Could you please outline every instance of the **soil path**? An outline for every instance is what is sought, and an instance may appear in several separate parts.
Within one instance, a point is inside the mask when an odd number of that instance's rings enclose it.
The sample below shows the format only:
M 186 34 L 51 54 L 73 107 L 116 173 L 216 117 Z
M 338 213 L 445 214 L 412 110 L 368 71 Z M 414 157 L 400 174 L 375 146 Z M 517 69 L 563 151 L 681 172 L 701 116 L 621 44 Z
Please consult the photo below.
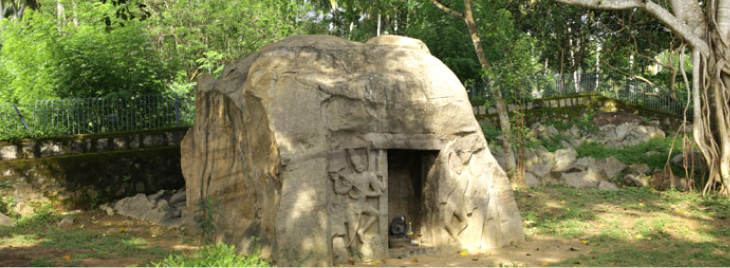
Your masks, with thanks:
M 587 254 L 591 252 L 591 247 L 578 240 L 571 240 L 565 241 L 546 236 L 535 236 L 518 246 L 510 246 L 502 248 L 493 249 L 482 252 L 461 256 L 459 252 L 445 252 L 436 256 L 421 256 L 398 259 L 386 259 L 382 261 L 370 263 L 357 263 L 353 265 L 341 265 L 342 267 L 353 266 L 378 267 L 470 267 L 503 266 L 501 267 L 545 266 L 570 258 L 574 258 L 581 254 Z

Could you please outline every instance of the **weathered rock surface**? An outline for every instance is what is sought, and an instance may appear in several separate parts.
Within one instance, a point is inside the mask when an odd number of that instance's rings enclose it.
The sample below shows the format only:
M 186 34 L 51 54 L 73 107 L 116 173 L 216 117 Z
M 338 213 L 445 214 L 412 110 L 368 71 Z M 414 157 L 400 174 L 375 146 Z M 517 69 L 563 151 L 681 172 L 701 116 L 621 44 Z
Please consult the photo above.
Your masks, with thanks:
M 62 227 L 60 228 L 68 227 L 73 225 L 74 220 L 73 216 L 69 215 L 68 215 L 66 216 L 65 216 L 57 223 L 57 227 Z
M 706 166 L 703 155 L 698 151 L 687 152 L 688 161 L 687 159 L 687 169 L 693 168 L 698 171 L 706 170 Z M 685 166 L 685 159 L 684 161 L 685 153 L 681 153 L 677 154 L 671 158 L 670 162 L 674 165 L 684 168 Z
M 616 112 L 600 112 L 594 116 L 592 122 L 596 125 L 600 126 L 607 125 L 620 125 L 626 123 L 639 124 L 643 121 L 641 117 L 636 115 L 630 114 L 623 111 L 618 111 Z
M 649 183 L 653 187 L 659 190 L 675 189 L 680 190 L 688 190 L 692 183 L 685 178 L 677 177 L 672 174 L 665 171 L 661 169 L 656 169 L 653 174 Z
M 633 171 L 631 172 L 636 172 L 644 174 L 651 172 L 651 171 L 650 167 L 646 164 L 642 163 L 643 164 L 635 164 L 629 165 L 629 170 Z
M 0 214 L 0 227 L 10 227 L 15 225 L 15 221 L 9 217 L 1 213 Z
M 606 179 L 606 176 L 604 171 L 593 169 L 589 169 L 585 171 L 566 173 L 562 173 L 562 179 L 569 185 L 576 188 L 596 188 L 600 182 Z
M 640 187 L 644 187 L 649 185 L 649 177 L 647 176 L 643 173 L 636 173 L 634 174 L 630 174 L 626 175 L 625 180 L 627 184 L 634 186 Z
M 614 178 L 618 176 L 621 172 L 627 168 L 627 166 L 614 157 L 611 157 L 603 159 L 597 161 L 596 163 L 601 169 L 605 171 L 607 177 L 610 178 Z
M 552 170 L 556 172 L 562 172 L 570 169 L 576 160 L 577 152 L 572 148 L 568 148 L 566 149 L 561 149 L 556 151 L 554 159 L 555 159 L 555 165 Z
M 524 240 L 521 220 L 507 176 L 490 152 L 461 82 L 444 64 L 428 53 L 421 41 L 400 37 L 382 36 L 363 44 L 328 36 L 296 36 L 265 46 L 261 51 L 227 65 L 220 80 L 201 79 L 196 94 L 196 121 L 182 142 L 182 167 L 186 182 L 188 210 L 206 196 L 220 199 L 222 217 L 218 217 L 218 238 L 247 251 L 251 250 L 251 237 L 257 237 L 264 257 L 271 257 L 281 266 L 329 266 L 351 259 L 356 261 L 379 260 L 386 257 L 389 216 L 397 206 L 388 202 L 391 194 L 398 194 L 407 189 L 392 185 L 409 182 L 397 179 L 404 173 L 398 167 L 419 160 L 424 168 L 422 200 L 411 200 L 416 207 L 426 207 L 422 214 L 408 217 L 420 223 L 416 229 L 422 242 L 438 247 L 457 247 L 471 250 L 508 245 Z M 394 157 L 398 150 L 417 150 L 417 157 Z
M 539 179 L 533 174 L 529 172 L 525 172 L 525 184 L 528 186 L 538 186 L 540 183 Z
M 148 221 L 154 223 L 167 226 L 178 226 L 182 224 L 182 220 L 181 215 L 186 206 L 185 197 L 185 191 L 168 191 L 162 190 L 154 194 L 148 196 L 141 193 L 134 196 L 122 199 L 115 202 L 113 207 L 104 206 L 102 209 L 109 215 L 114 215 L 115 212 L 126 216 Z
M 601 181 L 598 186 L 598 189 L 601 190 L 618 190 L 618 186 L 613 183 L 606 181 Z
M 648 126 L 635 123 L 622 123 L 624 124 L 616 125 L 610 124 L 599 127 L 600 133 L 600 137 L 595 140 L 608 147 L 621 148 L 621 147 L 632 146 L 656 138 L 665 138 L 666 136 L 662 130 L 655 126 Z

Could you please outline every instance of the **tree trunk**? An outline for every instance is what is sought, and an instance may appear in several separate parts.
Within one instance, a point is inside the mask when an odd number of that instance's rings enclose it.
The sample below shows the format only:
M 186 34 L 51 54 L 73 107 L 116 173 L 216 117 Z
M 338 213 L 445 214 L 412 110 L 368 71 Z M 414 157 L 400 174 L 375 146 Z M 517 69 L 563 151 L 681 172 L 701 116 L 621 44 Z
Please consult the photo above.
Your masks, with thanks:
M 498 87 L 489 85 L 489 88 L 495 100 L 495 104 L 498 114 L 500 123 L 500 127 L 502 131 L 502 144 L 504 152 L 506 171 L 509 174 L 515 174 L 516 159 L 511 146 L 512 136 L 511 125 L 507 108 L 503 99 L 501 92 Z M 471 5 L 471 0 L 464 0 L 465 11 L 464 14 L 464 20 L 466 23 L 470 33 L 473 44 L 476 50 L 477 55 L 482 67 L 487 73 L 491 72 L 491 67 L 485 55 L 472 14 Z M 524 184 L 524 179 L 516 176 L 510 176 L 513 180 L 513 182 L 519 185 Z M 493 84 L 489 75 L 487 75 L 488 79 L 488 85 Z
M 63 24 L 65 23 L 64 8 L 64 7 L 60 0 L 58 0 L 56 1 L 57 11 L 57 20 L 59 25 L 58 28 L 58 32 L 60 33 L 62 29 Z
M 596 56 L 595 73 L 594 77 L 595 81 L 594 88 L 594 92 L 599 92 L 600 84 L 600 54 L 602 47 L 602 43 L 599 41 L 597 45 Z
M 73 25 L 76 27 L 80 26 L 79 25 L 77 13 L 76 6 L 76 4 L 74 0 L 71 1 L 71 2 L 73 18 Z
M 486 73 L 488 88 L 494 99 L 502 132 L 502 144 L 504 152 L 506 172 L 514 184 L 520 185 L 524 185 L 524 179 L 520 176 L 513 176 L 518 173 L 515 172 L 516 162 L 515 155 L 511 145 L 512 137 L 511 124 L 507 108 L 503 99 L 501 92 L 498 87 L 494 86 L 491 76 L 491 66 L 485 55 L 472 13 L 471 4 L 471 0 L 464 0 L 465 12 L 462 14 L 447 7 L 435 0 L 430 1 L 443 11 L 456 18 L 464 20 L 469 30 L 471 39 L 475 48 L 477 56 L 483 69 Z
M 377 20 L 377 31 L 376 36 L 380 36 L 381 30 L 381 15 L 382 14 L 378 13 Z

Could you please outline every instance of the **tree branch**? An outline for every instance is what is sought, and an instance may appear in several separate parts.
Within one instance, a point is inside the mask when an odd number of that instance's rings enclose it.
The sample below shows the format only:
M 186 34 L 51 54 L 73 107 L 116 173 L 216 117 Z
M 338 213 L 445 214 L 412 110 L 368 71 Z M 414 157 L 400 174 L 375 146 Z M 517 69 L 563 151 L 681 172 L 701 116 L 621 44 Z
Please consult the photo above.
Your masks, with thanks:
M 644 77 L 626 72 L 615 67 L 611 65 L 607 62 L 601 59 L 600 62 L 609 68 L 625 76 L 641 80 L 653 87 L 656 87 L 656 84 Z
M 463 14 L 459 12 L 449 8 L 442 4 L 437 0 L 430 0 L 434 5 L 446 13 L 456 18 L 457 19 L 462 20 L 464 19 L 464 15 Z
M 675 67 L 666 63 L 664 63 L 653 58 L 639 53 L 637 53 L 637 56 L 641 57 L 650 61 L 653 62 L 673 71 L 676 69 Z
M 704 55 L 709 55 L 709 45 L 699 37 L 685 24 L 680 21 L 664 8 L 649 0 L 552 0 L 559 3 L 588 8 L 610 10 L 622 10 L 626 9 L 637 8 L 645 11 L 654 18 L 658 20 L 678 36 L 689 43 L 691 47 L 698 49 Z

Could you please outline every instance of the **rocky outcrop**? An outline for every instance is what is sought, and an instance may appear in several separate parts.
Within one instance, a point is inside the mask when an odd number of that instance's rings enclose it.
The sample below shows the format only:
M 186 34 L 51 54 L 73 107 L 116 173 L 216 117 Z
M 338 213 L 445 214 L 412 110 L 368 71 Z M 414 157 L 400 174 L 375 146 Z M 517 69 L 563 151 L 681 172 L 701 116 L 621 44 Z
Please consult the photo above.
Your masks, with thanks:
M 671 163 L 676 166 L 683 168 L 685 168 L 685 164 L 688 170 L 693 169 L 699 172 L 707 170 L 707 166 L 704 160 L 704 157 L 700 151 L 692 151 L 690 152 L 677 154 L 670 159 Z M 687 156 L 687 160 L 685 162 L 685 156 Z
M 141 193 L 134 196 L 125 198 L 117 201 L 112 207 L 104 206 L 102 208 L 107 214 L 112 215 L 116 213 L 141 220 L 145 220 L 154 223 L 167 226 L 180 226 L 182 222 L 182 215 L 186 207 L 185 196 L 185 191 L 179 191 L 175 190 L 171 191 L 162 190 L 154 194 L 146 195 Z
M 265 46 L 261 51 L 227 65 L 220 80 L 202 79 L 196 93 L 196 121 L 182 142 L 182 164 L 187 190 L 187 206 L 189 210 L 203 198 L 212 197 L 220 200 L 221 216 L 217 217 L 219 239 L 249 252 L 252 237 L 256 237 L 264 257 L 272 257 L 281 266 L 328 266 L 348 261 L 379 260 L 387 256 L 389 214 L 402 208 L 413 221 L 422 243 L 438 247 L 455 247 L 473 250 L 512 244 L 523 240 L 521 219 L 506 174 L 497 164 L 474 117 L 466 92 L 457 77 L 442 63 L 430 54 L 422 42 L 404 37 L 382 36 L 361 44 L 330 36 L 296 36 Z M 406 200 L 405 206 L 390 200 Z
M 12 219 L 1 213 L 0 214 L 0 227 L 11 227 L 15 225 L 15 221 Z
M 662 130 L 655 126 L 647 126 L 634 123 L 622 123 L 624 124 L 616 125 L 610 124 L 599 127 L 600 131 L 600 136 L 595 140 L 608 147 L 618 148 L 635 145 L 656 138 L 665 138 L 666 136 Z

